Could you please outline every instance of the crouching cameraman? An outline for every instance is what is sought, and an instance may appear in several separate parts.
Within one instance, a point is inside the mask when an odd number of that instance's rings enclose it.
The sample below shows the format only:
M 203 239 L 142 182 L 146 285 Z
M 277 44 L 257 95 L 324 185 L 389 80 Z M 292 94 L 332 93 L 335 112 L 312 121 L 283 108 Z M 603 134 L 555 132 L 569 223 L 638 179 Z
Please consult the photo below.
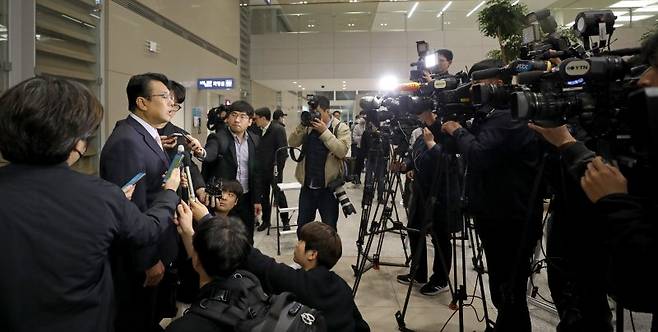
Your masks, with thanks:
M 466 187 L 468 194 L 468 209 L 475 218 L 475 225 L 481 239 L 486 256 L 490 290 L 493 302 L 498 311 L 496 329 L 503 331 L 531 331 L 531 324 L 526 299 L 526 285 L 530 270 L 530 263 L 534 247 L 541 233 L 542 201 L 537 178 L 537 169 L 540 153 L 537 136 L 523 124 L 513 122 L 509 109 L 484 105 L 480 110 L 472 126 L 467 130 L 457 122 L 449 121 L 443 124 L 442 130 L 455 138 L 459 152 L 464 156 L 467 167 Z M 484 60 L 474 65 L 469 74 L 478 70 L 502 67 L 499 60 Z M 503 85 L 502 78 L 495 78 L 473 83 Z
M 351 143 L 351 133 L 348 125 L 331 116 L 329 100 L 322 95 L 309 101 L 309 111 L 302 113 L 302 123 L 289 135 L 288 142 L 291 147 L 302 147 L 301 159 L 296 166 L 295 177 L 302 185 L 299 197 L 299 213 L 297 223 L 298 237 L 303 226 L 315 219 L 316 210 L 319 210 L 322 221 L 337 230 L 338 212 L 338 206 L 339 202 L 329 184 L 342 177 L 344 171 L 343 162 Z

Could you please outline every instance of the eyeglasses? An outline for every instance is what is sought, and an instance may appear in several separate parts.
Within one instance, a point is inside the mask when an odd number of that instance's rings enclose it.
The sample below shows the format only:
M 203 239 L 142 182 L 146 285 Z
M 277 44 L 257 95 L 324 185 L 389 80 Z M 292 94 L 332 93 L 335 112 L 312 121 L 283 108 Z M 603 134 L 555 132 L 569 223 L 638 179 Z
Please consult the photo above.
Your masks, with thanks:
M 244 113 L 232 112 L 229 115 L 229 117 L 233 118 L 237 118 L 236 117 L 242 120 L 246 120 L 250 118 L 247 114 Z
M 147 96 L 150 97 L 160 97 L 164 99 L 173 99 L 171 94 L 168 91 L 167 93 L 155 94 Z
M 182 105 L 178 104 L 174 104 L 173 108 L 172 106 L 172 111 L 175 112 L 179 111 L 182 107 Z

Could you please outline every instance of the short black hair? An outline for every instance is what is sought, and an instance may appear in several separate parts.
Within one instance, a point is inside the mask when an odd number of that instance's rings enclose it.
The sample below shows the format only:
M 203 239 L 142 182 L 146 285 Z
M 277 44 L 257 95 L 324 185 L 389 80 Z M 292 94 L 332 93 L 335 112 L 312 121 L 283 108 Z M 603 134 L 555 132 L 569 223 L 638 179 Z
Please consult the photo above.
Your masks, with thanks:
M 241 112 L 246 114 L 251 118 L 254 114 L 254 110 L 252 106 L 247 102 L 242 100 L 237 100 L 239 101 L 234 102 L 227 107 L 227 113 L 229 114 L 232 112 Z
M 323 108 L 321 109 L 329 110 L 330 106 L 330 102 L 328 98 L 324 96 L 318 96 L 317 95 L 316 100 L 318 107 Z
M 180 104 L 181 104 L 185 101 L 186 95 L 186 89 L 183 85 L 176 81 L 170 80 L 168 87 L 170 91 L 171 92 L 172 92 L 174 97 L 175 103 Z
M 641 46 L 642 52 L 640 56 L 641 61 L 643 64 L 647 64 L 653 67 L 658 67 L 658 32 L 655 32 L 645 39 Z
M 267 118 L 265 119 L 269 121 L 271 120 L 272 111 L 267 107 L 262 107 L 255 110 L 255 114 L 258 116 Z
M 332 227 L 322 222 L 311 222 L 304 225 L 300 231 L 300 240 L 305 241 L 305 250 L 317 250 L 318 264 L 329 269 L 333 268 L 342 255 L 342 243 L 340 237 Z
M 5 159 L 13 163 L 21 164 L 52 165 L 61 163 L 67 160 L 77 141 L 88 139 L 97 129 L 103 117 L 103 108 L 97 98 L 85 87 L 79 83 L 60 78 L 48 77 L 35 77 L 26 80 L 10 88 L 0 96 L 0 151 Z
M 244 192 L 242 186 L 238 181 L 232 180 L 226 180 L 228 181 L 224 181 L 223 180 L 221 189 L 223 192 L 227 192 L 234 193 L 239 199 Z
M 453 53 L 451 50 L 447 49 L 440 49 L 436 51 L 436 53 L 445 57 L 448 61 L 452 62 L 453 60 Z
M 169 81 L 167 77 L 163 74 L 157 73 L 145 73 L 143 74 L 135 75 L 130 78 L 127 85 L 126 90 L 127 95 L 128 99 L 128 109 L 133 113 L 136 109 L 136 99 L 139 97 L 148 98 L 151 93 L 149 86 L 151 81 L 157 81 L 162 82 L 165 86 L 169 86 Z
M 275 120 L 277 120 L 287 115 L 280 109 L 278 109 L 274 111 L 272 118 Z
M 336 110 L 332 112 L 332 114 L 339 113 L 337 114 L 341 114 L 341 111 L 340 110 Z
M 218 215 L 201 223 L 196 230 L 193 239 L 193 246 L 198 256 L 199 260 L 205 271 L 210 277 L 226 277 L 231 275 L 240 266 L 244 263 L 251 249 L 250 243 L 246 228 L 242 222 L 234 218 L 229 218 Z

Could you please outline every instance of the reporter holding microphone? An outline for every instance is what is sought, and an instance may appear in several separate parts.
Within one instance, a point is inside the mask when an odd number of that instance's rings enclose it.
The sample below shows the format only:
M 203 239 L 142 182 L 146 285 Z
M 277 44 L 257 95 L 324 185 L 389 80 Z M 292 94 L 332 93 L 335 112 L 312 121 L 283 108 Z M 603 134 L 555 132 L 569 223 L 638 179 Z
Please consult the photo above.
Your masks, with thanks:
M 86 152 L 88 138 L 94 133 L 103 117 L 103 110 L 98 100 L 81 84 L 62 79 L 37 77 L 25 81 L 6 91 L 0 99 L 0 151 L 11 164 L 0 169 L 0 249 L 3 253 L 0 260 L 4 273 L 0 274 L 0 289 L 1 331 L 114 331 L 113 318 L 115 310 L 114 289 L 110 266 L 109 252 L 119 246 L 141 247 L 156 242 L 163 231 L 168 228 L 178 200 L 176 193 L 180 180 L 179 170 L 175 171 L 149 209 L 143 213 L 127 198 L 118 186 L 94 176 L 81 174 L 69 168 Z

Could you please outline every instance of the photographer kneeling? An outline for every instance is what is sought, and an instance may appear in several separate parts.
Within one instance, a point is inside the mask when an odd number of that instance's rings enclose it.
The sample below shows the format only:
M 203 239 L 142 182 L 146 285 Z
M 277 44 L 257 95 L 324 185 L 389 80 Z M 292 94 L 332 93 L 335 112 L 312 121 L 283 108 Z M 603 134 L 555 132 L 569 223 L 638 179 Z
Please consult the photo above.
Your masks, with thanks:
M 319 210 L 322 222 L 326 223 L 336 230 L 338 218 L 338 206 L 339 202 L 329 184 L 342 177 L 343 173 L 343 161 L 349 149 L 351 143 L 350 130 L 348 125 L 331 116 L 329 100 L 323 95 L 309 101 L 309 112 L 302 113 L 302 122 L 288 138 L 288 142 L 291 147 L 297 147 L 302 146 L 302 156 L 296 167 L 295 174 L 296 178 L 302 185 L 299 198 L 299 212 L 297 224 L 297 230 L 298 238 L 303 225 L 315 220 L 316 210 Z
M 530 264 L 533 251 L 541 232 L 542 202 L 539 190 L 533 190 L 533 184 L 536 179 L 540 151 L 535 134 L 522 123 L 513 123 L 510 110 L 505 107 L 496 108 L 490 105 L 483 105 L 479 111 L 479 115 L 468 130 L 455 121 L 449 121 L 443 124 L 442 130 L 455 138 L 459 151 L 465 159 L 469 176 L 465 179 L 468 193 L 468 209 L 475 218 L 475 225 L 482 242 L 486 257 L 490 290 L 493 302 L 498 311 L 495 329 L 503 331 L 531 331 L 531 324 L 526 299 L 526 284 L 531 268 Z M 502 62 L 495 60 L 484 60 L 474 65 L 469 74 L 478 70 L 502 67 Z M 472 83 L 503 85 L 502 78 L 494 78 Z

